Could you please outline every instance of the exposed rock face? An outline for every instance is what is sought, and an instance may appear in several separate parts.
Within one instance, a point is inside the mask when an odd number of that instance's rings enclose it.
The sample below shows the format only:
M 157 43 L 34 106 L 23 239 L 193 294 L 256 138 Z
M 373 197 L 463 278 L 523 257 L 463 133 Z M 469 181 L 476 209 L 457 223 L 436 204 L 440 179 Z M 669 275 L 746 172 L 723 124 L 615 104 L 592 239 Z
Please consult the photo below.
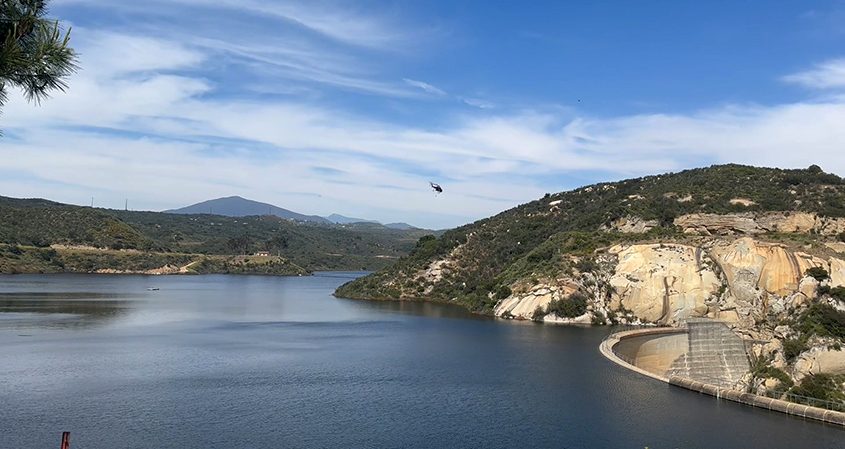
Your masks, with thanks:
M 783 346 L 782 341 L 774 338 L 772 338 L 764 343 L 757 343 L 753 344 L 750 352 L 756 359 L 771 359 L 770 366 L 780 369 L 786 368 L 787 364 L 783 352 Z
M 534 311 L 539 307 L 543 310 L 547 310 L 549 303 L 554 300 L 558 300 L 571 294 L 577 290 L 577 286 L 570 283 L 560 282 L 553 285 L 550 283 L 543 283 L 533 286 L 527 293 L 514 294 L 498 303 L 494 310 L 495 315 L 501 317 L 506 317 L 529 320 L 533 318 Z M 548 321 L 555 321 L 552 317 L 548 317 Z M 587 316 L 586 323 L 590 322 L 589 316 Z
M 751 206 L 756 205 L 757 203 L 749 199 L 745 198 L 733 198 L 728 202 L 732 205 L 740 205 L 748 207 Z
M 761 297 L 763 293 L 775 294 L 785 296 L 798 290 L 800 280 L 809 267 L 828 265 L 824 260 L 802 253 L 794 253 L 787 251 L 784 245 L 758 242 L 750 238 L 742 238 L 727 244 L 720 244 L 714 247 L 711 253 L 726 277 L 732 297 L 741 301 L 752 302 Z
M 841 253 L 845 253 L 845 242 L 827 242 L 829 243 L 825 243 L 825 246 L 831 249 L 836 252 Z
M 645 220 L 639 217 L 633 216 L 627 216 L 615 220 L 608 226 L 603 227 L 603 230 L 611 230 L 626 233 L 645 233 L 658 226 L 659 224 L 658 220 Z
M 452 272 L 457 259 L 459 258 L 466 244 L 455 247 L 447 256 L 442 259 L 434 260 L 424 269 L 417 272 L 414 277 L 417 281 L 424 285 L 424 290 L 421 292 L 424 296 L 430 294 L 435 285 L 443 280 L 444 276 Z
M 826 260 L 816 256 L 791 250 L 782 244 L 763 242 L 747 237 L 733 240 L 719 239 L 702 242 L 700 246 L 676 244 L 648 244 L 618 245 L 609 249 L 596 259 L 607 262 L 594 278 L 563 278 L 547 280 L 515 293 L 497 304 L 494 311 L 496 316 L 520 319 L 533 319 L 536 308 L 547 309 L 551 301 L 565 297 L 579 290 L 589 295 L 589 313 L 577 320 L 547 316 L 544 321 L 555 322 L 588 322 L 591 315 L 607 317 L 612 313 L 625 322 L 676 324 L 688 318 L 707 317 L 723 320 L 740 329 L 751 330 L 768 316 L 785 314 L 814 300 L 820 283 L 804 274 L 810 267 L 822 267 L 830 272 L 830 287 L 845 285 L 845 261 L 835 258 Z M 437 261 L 422 275 L 431 281 L 436 281 L 443 271 L 448 269 L 448 261 Z M 603 294 L 595 290 L 597 285 L 608 286 Z
M 829 271 L 831 279 L 830 286 L 833 287 L 845 286 L 845 261 L 835 258 L 830 258 L 830 267 Z
M 833 374 L 845 374 L 845 350 L 841 349 L 837 350 L 829 348 L 825 345 L 818 345 L 801 354 L 795 364 L 793 371 L 793 377 L 798 381 L 810 374 L 826 373 Z
M 674 220 L 674 224 L 682 229 L 684 233 L 706 235 L 730 235 L 739 234 L 754 235 L 768 232 L 801 233 L 813 232 L 824 235 L 835 235 L 845 230 L 845 218 L 839 218 L 821 217 L 813 213 L 793 212 L 769 212 L 767 213 L 740 213 L 720 215 L 716 214 L 689 214 L 678 217 Z
M 764 232 L 757 224 L 751 214 L 731 214 L 727 215 L 707 214 L 689 214 L 675 218 L 674 224 L 682 229 L 684 233 L 689 234 L 711 235 L 716 234 L 720 235 L 745 234 L 758 234 Z
M 617 246 L 608 250 L 618 256 L 619 262 L 610 283 L 615 289 L 611 305 L 611 309 L 617 309 L 619 305 L 631 311 L 638 317 L 646 321 L 668 323 L 674 323 L 692 316 L 701 316 L 708 311 L 705 301 L 715 295 L 721 284 L 716 274 L 702 263 L 700 250 L 692 246 L 663 244 L 645 245 Z

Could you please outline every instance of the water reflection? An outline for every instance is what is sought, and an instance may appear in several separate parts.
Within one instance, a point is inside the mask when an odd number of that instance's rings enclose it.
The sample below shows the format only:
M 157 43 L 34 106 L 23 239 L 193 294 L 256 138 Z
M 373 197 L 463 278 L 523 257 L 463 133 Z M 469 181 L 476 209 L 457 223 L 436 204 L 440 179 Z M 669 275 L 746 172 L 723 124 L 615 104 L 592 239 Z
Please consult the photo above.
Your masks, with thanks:
M 131 307 L 129 295 L 122 295 L 98 292 L 1 292 L 0 297 L 0 329 L 30 329 L 34 328 L 49 329 L 83 329 L 101 326 L 128 313 Z
M 408 314 L 433 317 L 438 318 L 456 318 L 465 319 L 472 318 L 482 320 L 491 320 L 491 317 L 469 313 L 465 308 L 457 305 L 434 303 L 418 301 L 357 301 L 358 305 L 363 308 L 382 312 Z

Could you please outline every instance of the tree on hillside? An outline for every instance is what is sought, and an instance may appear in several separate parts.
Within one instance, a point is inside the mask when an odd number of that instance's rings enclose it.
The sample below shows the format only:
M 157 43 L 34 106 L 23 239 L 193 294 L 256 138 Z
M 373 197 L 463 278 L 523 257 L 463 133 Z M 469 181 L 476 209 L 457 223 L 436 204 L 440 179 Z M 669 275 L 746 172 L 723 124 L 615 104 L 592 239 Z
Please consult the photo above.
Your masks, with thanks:
M 239 237 L 235 237 L 228 239 L 227 244 L 232 251 L 237 254 L 248 254 L 251 243 L 251 239 L 247 235 L 243 235 Z
M 268 240 L 265 245 L 267 251 L 271 252 L 275 252 L 277 255 L 281 255 L 281 251 L 288 248 L 288 241 L 285 236 L 277 235 Z
M 70 30 L 63 32 L 59 22 L 46 18 L 47 9 L 45 0 L 0 0 L 0 108 L 4 105 L 7 99 L 9 87 L 13 86 L 22 89 L 27 99 L 38 103 L 55 90 L 64 91 L 67 87 L 66 78 L 77 70 L 77 56 L 74 50 L 69 46 Z

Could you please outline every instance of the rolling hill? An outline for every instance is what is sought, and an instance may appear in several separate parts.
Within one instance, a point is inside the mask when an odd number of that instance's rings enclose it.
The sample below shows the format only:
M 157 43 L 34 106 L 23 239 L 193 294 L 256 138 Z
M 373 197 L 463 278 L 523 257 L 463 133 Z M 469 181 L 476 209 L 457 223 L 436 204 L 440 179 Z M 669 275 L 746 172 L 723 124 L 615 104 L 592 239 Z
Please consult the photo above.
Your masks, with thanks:
M 70 253 L 88 259 L 71 265 L 73 271 L 122 270 L 131 265 L 133 271 L 143 264 L 144 270 L 156 268 L 156 264 L 187 264 L 207 256 L 217 260 L 224 256 L 238 256 L 264 252 L 283 259 L 305 271 L 378 269 L 408 253 L 415 243 L 426 231 L 389 229 L 379 225 L 343 226 L 290 220 L 271 215 L 239 217 L 204 214 L 181 214 L 112 210 L 68 205 L 40 199 L 19 199 L 0 197 L 0 241 L 9 251 L 0 251 L 0 259 L 5 259 L 3 271 L 63 271 Z M 106 252 L 112 255 L 107 258 L 94 255 Z M 237 271 L 234 267 L 227 267 L 224 272 Z M 289 274 L 285 267 L 281 274 Z
M 237 196 L 229 196 L 205 201 L 181 208 L 163 211 L 166 213 L 177 214 L 209 214 L 226 216 L 231 217 L 238 217 L 268 215 L 272 215 L 289 220 L 327 224 L 332 222 L 324 217 L 300 214 L 271 204 L 254 201 Z

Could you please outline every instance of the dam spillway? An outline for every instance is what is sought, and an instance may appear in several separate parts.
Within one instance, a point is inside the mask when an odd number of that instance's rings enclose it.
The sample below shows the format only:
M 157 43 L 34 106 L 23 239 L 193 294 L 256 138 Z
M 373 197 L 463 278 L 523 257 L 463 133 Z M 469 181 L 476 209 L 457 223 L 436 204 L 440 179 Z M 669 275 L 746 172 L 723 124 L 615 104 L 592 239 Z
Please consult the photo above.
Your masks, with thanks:
M 704 319 L 687 320 L 687 327 L 688 349 L 687 353 L 677 358 L 666 373 L 667 377 L 676 376 L 687 378 L 724 388 L 734 388 L 751 369 L 743 340 L 722 322 Z
M 628 363 L 661 379 L 665 380 L 672 376 L 687 378 L 725 388 L 733 388 L 750 369 L 744 341 L 722 322 L 708 319 L 693 319 L 687 321 L 684 327 L 673 329 L 653 329 L 642 332 L 634 331 L 632 335 L 621 338 L 613 347 L 613 353 Z

